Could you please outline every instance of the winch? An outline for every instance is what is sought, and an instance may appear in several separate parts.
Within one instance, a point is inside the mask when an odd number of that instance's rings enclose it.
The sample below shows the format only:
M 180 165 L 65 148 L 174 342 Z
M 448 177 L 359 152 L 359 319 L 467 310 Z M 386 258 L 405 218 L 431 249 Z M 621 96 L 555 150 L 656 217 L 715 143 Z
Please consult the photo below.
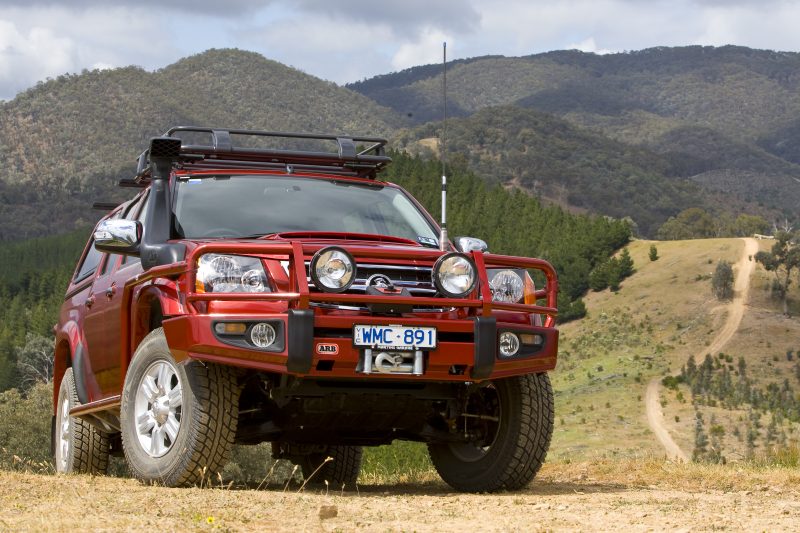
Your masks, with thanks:
M 378 351 L 368 348 L 364 350 L 362 370 L 364 374 L 382 373 L 385 374 L 402 374 L 419 376 L 423 374 L 424 358 L 424 354 L 422 350 L 410 351 Z

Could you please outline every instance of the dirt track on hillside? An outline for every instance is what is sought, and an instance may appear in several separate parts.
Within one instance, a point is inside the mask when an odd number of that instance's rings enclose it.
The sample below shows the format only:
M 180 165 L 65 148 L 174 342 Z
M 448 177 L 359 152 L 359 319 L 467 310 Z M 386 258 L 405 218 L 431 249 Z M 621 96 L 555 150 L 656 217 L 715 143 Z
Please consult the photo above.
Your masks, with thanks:
M 716 354 L 728 343 L 738 329 L 742 319 L 749 294 L 750 280 L 755 267 L 755 261 L 750 259 L 759 251 L 757 240 L 750 238 L 744 238 L 745 245 L 742 256 L 734 266 L 736 274 L 734 285 L 734 297 L 725 307 L 727 317 L 725 322 L 708 347 L 694 357 L 701 362 L 707 353 Z M 659 399 L 660 394 L 661 378 L 654 378 L 648 383 L 645 399 L 648 422 L 657 439 L 663 446 L 669 459 L 680 461 L 687 461 L 689 456 L 675 443 L 664 424 L 663 414 Z

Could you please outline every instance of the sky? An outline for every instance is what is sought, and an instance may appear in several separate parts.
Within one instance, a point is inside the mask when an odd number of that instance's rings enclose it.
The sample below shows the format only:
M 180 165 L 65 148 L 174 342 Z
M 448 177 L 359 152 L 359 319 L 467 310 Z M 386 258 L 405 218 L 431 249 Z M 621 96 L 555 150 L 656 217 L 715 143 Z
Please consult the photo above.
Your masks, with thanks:
M 732 44 L 781 51 L 800 51 L 800 0 L 393 0 L 388 2 L 356 0 L 0 0 L 0 100 L 8 100 L 35 83 L 67 73 L 136 65 L 152 71 L 206 49 L 228 47 L 251 50 L 321 78 L 342 84 L 418 65 L 441 61 L 441 42 L 448 42 L 448 58 L 462 58 L 493 54 L 519 56 L 560 49 L 575 49 L 603 54 L 661 46 Z

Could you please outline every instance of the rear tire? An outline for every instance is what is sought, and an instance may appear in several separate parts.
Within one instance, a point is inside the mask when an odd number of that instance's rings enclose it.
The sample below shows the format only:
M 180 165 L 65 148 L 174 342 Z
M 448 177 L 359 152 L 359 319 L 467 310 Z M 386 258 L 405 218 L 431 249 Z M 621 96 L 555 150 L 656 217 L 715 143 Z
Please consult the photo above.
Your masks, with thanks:
M 305 480 L 310 484 L 324 484 L 326 480 L 331 486 L 337 488 L 355 485 L 360 473 L 363 451 L 362 446 L 338 446 L 330 445 L 326 452 L 303 455 L 299 463 Z M 333 458 L 326 462 L 327 457 Z
M 552 388 L 547 374 L 533 374 L 497 380 L 487 387 L 480 389 L 470 396 L 468 407 L 473 416 L 467 419 L 475 431 L 484 435 L 476 442 L 449 442 L 433 443 L 428 446 L 431 461 L 444 481 L 457 490 L 469 492 L 493 492 L 501 490 L 518 490 L 526 486 L 541 468 L 548 450 L 554 425 L 554 405 Z
M 59 390 L 54 439 L 56 472 L 64 473 L 106 474 L 108 469 L 109 454 L 110 448 L 108 435 L 89 423 L 77 417 L 70 416 L 69 411 L 80 404 L 78 397 L 72 368 L 68 368 L 62 379 Z
M 126 460 L 133 476 L 143 481 L 161 483 L 167 486 L 182 486 L 202 484 L 204 480 L 215 479 L 229 459 L 238 421 L 238 400 L 240 391 L 234 370 L 230 367 L 193 361 L 178 365 L 172 358 L 162 327 L 151 332 L 139 345 L 126 374 L 121 406 L 122 441 Z

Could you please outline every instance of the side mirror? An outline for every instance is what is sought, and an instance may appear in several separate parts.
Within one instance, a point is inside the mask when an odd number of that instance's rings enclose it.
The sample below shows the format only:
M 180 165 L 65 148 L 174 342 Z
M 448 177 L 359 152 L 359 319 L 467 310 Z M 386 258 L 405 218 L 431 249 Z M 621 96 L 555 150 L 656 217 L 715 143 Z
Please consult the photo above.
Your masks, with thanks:
M 103 221 L 99 224 L 94 233 L 94 246 L 98 251 L 115 254 L 134 255 L 138 254 L 142 235 L 142 227 L 141 222 L 121 219 L 111 219 Z
M 456 237 L 454 241 L 455 246 L 461 253 L 467 253 L 474 251 L 486 252 L 488 250 L 488 246 L 486 242 L 480 239 L 471 237 Z

